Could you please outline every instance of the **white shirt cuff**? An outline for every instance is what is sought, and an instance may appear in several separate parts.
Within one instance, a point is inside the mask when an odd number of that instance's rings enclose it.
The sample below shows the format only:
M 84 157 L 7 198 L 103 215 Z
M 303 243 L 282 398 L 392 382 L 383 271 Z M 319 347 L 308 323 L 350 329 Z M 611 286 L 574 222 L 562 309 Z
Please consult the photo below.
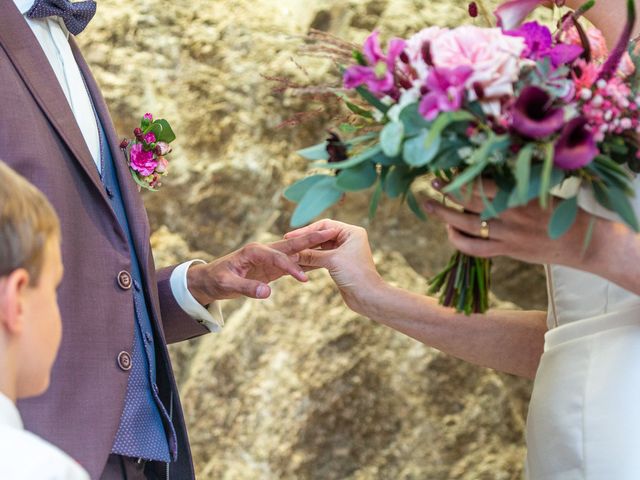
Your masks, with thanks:
M 190 266 L 194 263 L 200 263 L 205 264 L 204 260 L 193 260 L 184 263 L 175 268 L 170 277 L 170 286 L 175 299 L 184 312 L 204 326 L 212 332 L 219 332 L 224 325 L 224 321 L 219 302 L 213 302 L 205 308 L 196 300 L 188 289 L 187 278 L 187 273 Z

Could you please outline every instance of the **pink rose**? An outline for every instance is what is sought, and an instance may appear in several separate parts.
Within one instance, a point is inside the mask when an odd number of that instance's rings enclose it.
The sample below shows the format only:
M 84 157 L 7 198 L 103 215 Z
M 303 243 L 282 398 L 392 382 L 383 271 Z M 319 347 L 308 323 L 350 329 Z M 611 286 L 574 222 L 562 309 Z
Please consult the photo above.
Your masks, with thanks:
M 518 78 L 524 61 L 520 58 L 526 46 L 523 38 L 503 34 L 501 30 L 496 28 L 492 29 L 469 26 L 464 26 L 445 32 L 434 39 L 431 45 L 431 54 L 436 67 L 443 67 L 452 69 L 461 66 L 472 67 L 473 73 L 467 81 L 467 87 L 477 85 L 476 91 L 482 91 L 483 97 L 487 101 L 487 105 L 504 96 L 512 97 L 514 93 L 513 86 Z M 472 88 L 470 94 L 471 100 L 475 99 L 476 94 Z M 495 115 L 495 105 L 491 110 Z
M 154 155 L 152 151 L 145 151 L 142 144 L 136 143 L 130 148 L 130 167 L 139 173 L 144 177 L 146 177 L 154 173 L 155 170 L 159 163 L 154 159 Z
M 409 65 L 414 69 L 417 74 L 421 86 L 427 78 L 430 68 L 425 61 L 424 56 L 424 47 L 431 49 L 431 45 L 433 41 L 448 30 L 438 27 L 430 27 L 420 31 L 407 40 L 405 51 L 409 59 Z

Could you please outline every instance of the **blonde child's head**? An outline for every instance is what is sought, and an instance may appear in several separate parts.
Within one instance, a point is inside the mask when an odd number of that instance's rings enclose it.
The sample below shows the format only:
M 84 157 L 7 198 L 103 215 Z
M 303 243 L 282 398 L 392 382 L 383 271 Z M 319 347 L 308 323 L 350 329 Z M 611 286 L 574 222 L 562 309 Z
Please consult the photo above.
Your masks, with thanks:
M 61 281 L 63 272 L 60 247 L 60 228 L 58 218 L 53 208 L 41 192 L 0 161 L 0 390 L 12 399 L 29 397 L 43 393 L 49 385 L 50 372 L 61 341 L 61 321 L 57 301 L 57 289 Z

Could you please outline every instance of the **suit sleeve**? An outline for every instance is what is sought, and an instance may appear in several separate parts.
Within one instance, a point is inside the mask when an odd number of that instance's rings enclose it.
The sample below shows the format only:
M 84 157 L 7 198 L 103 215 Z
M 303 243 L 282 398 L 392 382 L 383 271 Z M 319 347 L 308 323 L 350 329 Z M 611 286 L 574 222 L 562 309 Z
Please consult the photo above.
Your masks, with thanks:
M 198 321 L 187 314 L 176 301 L 171 286 L 171 275 L 178 265 L 156 270 L 158 289 L 158 299 L 165 338 L 168 344 L 175 343 L 197 337 L 210 332 L 208 328 Z

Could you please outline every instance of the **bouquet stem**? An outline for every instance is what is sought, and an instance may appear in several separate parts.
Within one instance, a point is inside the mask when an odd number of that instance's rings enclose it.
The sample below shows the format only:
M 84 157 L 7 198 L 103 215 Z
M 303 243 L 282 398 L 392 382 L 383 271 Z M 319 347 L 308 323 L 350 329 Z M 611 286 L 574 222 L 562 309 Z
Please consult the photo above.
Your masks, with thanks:
M 487 259 L 468 256 L 458 251 L 451 258 L 447 266 L 437 275 L 430 282 L 429 294 L 440 292 L 440 304 L 449 307 L 453 307 L 459 312 L 463 312 L 467 315 L 474 313 L 485 313 L 488 309 L 489 300 L 488 295 L 490 284 L 491 259 Z

